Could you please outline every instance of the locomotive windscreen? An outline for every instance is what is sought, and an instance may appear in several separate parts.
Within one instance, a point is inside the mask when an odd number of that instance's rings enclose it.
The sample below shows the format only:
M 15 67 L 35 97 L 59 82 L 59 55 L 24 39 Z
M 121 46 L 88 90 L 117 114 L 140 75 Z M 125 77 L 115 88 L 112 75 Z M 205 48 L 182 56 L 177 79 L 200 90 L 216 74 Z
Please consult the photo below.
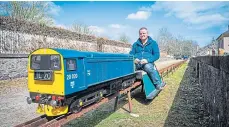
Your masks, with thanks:
M 31 69 L 36 70 L 60 70 L 60 56 L 58 55 L 32 55 L 31 58 Z

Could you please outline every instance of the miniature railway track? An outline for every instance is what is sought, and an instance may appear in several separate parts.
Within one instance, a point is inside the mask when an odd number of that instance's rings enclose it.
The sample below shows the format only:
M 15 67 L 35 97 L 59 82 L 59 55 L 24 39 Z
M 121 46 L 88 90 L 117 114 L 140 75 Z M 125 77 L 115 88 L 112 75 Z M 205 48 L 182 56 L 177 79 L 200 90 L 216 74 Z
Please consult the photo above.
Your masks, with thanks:
M 48 122 L 48 120 L 46 116 L 45 115 L 41 115 L 43 116 L 40 116 L 31 120 L 28 121 L 19 125 L 15 126 L 16 127 L 32 127 L 39 126 L 47 122 Z
M 116 102 L 117 102 L 118 100 L 118 95 L 123 94 L 128 94 L 129 104 L 129 108 L 130 112 L 132 111 L 132 107 L 130 93 L 132 89 L 141 86 L 141 82 L 139 81 L 137 82 L 135 82 L 132 86 L 125 89 L 113 95 L 102 99 L 100 102 L 84 107 L 80 112 L 72 114 L 73 113 L 71 113 L 54 118 L 49 118 L 45 115 L 35 118 L 24 123 L 20 124 L 14 127 L 17 127 L 55 127 L 60 127 L 60 126 L 65 124 L 72 120 L 77 118 L 88 112 L 97 108 L 101 105 L 108 102 L 110 100 L 116 98 Z M 169 75 L 167 74 L 170 72 L 172 72 L 177 68 L 187 61 L 182 61 L 177 63 L 176 63 L 166 67 L 159 70 L 158 70 L 161 76 Z M 118 103 L 115 103 L 114 109 L 116 109 Z

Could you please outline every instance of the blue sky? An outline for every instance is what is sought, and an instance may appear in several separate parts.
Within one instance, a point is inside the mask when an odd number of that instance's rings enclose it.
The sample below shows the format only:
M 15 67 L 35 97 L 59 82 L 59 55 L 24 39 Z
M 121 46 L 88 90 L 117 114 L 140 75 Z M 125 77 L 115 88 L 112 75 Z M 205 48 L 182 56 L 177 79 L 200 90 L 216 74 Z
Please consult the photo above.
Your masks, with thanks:
M 228 29 L 229 21 L 229 2 L 136 2 L 100 2 L 96 1 L 90 2 L 91 1 L 83 2 L 76 1 L 74 2 L 61 2 L 57 1 L 52 3 L 52 7 L 51 12 L 54 15 L 55 23 L 58 26 L 67 28 L 74 22 L 82 23 L 86 25 L 91 29 L 95 31 L 97 36 L 107 37 L 107 38 L 116 40 L 124 33 L 130 37 L 130 44 L 137 40 L 138 36 L 138 29 L 143 26 L 148 28 L 149 32 L 149 35 L 156 39 L 160 28 L 165 27 L 175 36 L 181 35 L 186 39 L 196 40 L 198 44 L 202 47 L 211 42 L 212 37 L 217 38 L 220 34 L 224 32 Z

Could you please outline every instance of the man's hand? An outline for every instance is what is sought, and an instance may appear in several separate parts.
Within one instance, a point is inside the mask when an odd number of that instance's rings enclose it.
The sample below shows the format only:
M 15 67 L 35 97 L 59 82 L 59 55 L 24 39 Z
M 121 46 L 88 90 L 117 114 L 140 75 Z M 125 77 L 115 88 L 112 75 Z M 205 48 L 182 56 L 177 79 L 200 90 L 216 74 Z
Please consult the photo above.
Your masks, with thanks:
M 134 61 L 135 64 L 138 64 L 140 61 L 137 57 Z
M 145 59 L 142 59 L 141 62 L 141 64 L 145 64 L 149 62 Z

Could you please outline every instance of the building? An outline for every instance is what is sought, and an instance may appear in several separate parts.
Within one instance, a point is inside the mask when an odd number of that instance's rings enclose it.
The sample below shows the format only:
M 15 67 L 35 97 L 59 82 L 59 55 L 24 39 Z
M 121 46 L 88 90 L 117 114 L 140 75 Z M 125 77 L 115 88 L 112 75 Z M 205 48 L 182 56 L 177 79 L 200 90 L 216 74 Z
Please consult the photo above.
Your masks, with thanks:
M 199 49 L 197 53 L 197 56 L 214 56 L 218 54 L 217 47 L 218 46 L 213 43 L 212 43 Z
M 218 43 L 218 47 L 219 55 L 222 55 L 226 53 L 229 53 L 229 24 L 228 26 L 228 30 L 220 35 L 217 39 L 216 39 Z
M 211 43 L 201 48 L 199 48 L 199 50 L 197 52 L 197 56 L 214 56 L 218 55 L 218 48 L 217 41 L 213 38 Z

